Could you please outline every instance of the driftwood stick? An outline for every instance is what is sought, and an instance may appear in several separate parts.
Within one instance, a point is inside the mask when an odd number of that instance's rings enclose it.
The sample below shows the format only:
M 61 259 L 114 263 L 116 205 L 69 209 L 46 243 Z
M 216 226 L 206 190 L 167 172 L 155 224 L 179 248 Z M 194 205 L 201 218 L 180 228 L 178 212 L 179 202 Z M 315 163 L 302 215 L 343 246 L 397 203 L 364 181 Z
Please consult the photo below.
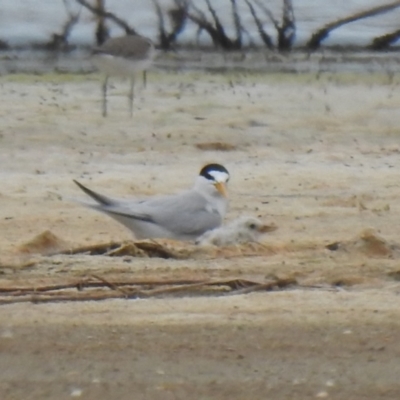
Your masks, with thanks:
M 4 288 L 2 298 L 0 298 L 0 305 L 12 304 L 21 302 L 44 303 L 49 302 L 72 301 L 98 301 L 119 298 L 129 299 L 136 298 L 148 298 L 171 294 L 171 295 L 186 292 L 196 294 L 208 288 L 216 288 L 215 293 L 226 294 L 226 286 L 232 290 L 229 294 L 246 294 L 256 291 L 267 290 L 271 290 L 275 288 L 282 288 L 298 283 L 295 279 L 290 278 L 273 280 L 266 282 L 259 282 L 243 279 L 194 280 L 178 281 L 167 280 L 161 281 L 144 281 L 134 280 L 129 282 L 129 286 L 137 286 L 129 290 L 123 290 L 119 285 L 127 286 L 128 282 L 111 282 L 97 275 L 91 275 L 100 282 L 80 282 L 84 285 L 94 288 L 101 288 L 108 287 L 113 291 L 74 291 L 71 293 L 59 292 L 68 289 L 79 288 L 79 283 L 62 285 L 49 285 L 38 288 Z M 154 289 L 149 289 L 145 290 L 138 288 L 138 281 L 144 286 L 157 284 L 165 286 Z
M 116 285 L 113 283 L 108 281 L 104 278 L 98 275 L 94 274 L 91 275 L 91 276 L 96 279 L 103 283 L 108 287 L 113 290 L 115 290 L 120 292 L 124 295 L 129 297 L 129 293 L 125 290 L 117 285 Z
M 32 293 L 41 292 L 54 291 L 66 289 L 76 288 L 83 283 L 80 282 L 75 282 L 73 283 L 59 284 L 39 286 L 37 287 L 33 286 L 21 287 L 0 287 L 0 294 L 5 295 L 3 294 L 11 293 L 16 296 L 16 293 L 20 293 L 22 295 L 26 295 L 27 292 L 34 292 Z M 94 286 L 94 285 L 89 282 L 83 284 L 89 286 Z M 97 282 L 96 286 L 100 286 Z
M 125 296 L 121 294 L 114 292 L 106 292 L 101 294 L 97 293 L 74 294 L 67 295 L 67 294 L 55 296 L 41 295 L 31 295 L 23 297 L 15 297 L 4 299 L 0 299 L 0 305 L 5 305 L 9 304 L 29 302 L 34 303 L 64 302 L 71 301 L 100 301 L 104 300 L 121 298 L 125 298 Z
M 258 291 L 267 291 L 272 290 L 277 287 L 278 288 L 283 288 L 292 285 L 297 284 L 297 280 L 290 278 L 286 279 L 280 279 L 260 284 L 255 285 L 238 290 L 235 291 L 227 294 L 228 295 L 240 295 Z
M 142 286 L 151 285 L 155 286 L 168 285 L 185 285 L 190 284 L 203 283 L 205 279 L 167 279 L 163 280 L 155 279 L 135 279 L 123 281 L 115 281 L 113 282 L 107 281 L 107 285 L 97 274 L 95 278 L 101 282 L 83 281 L 82 280 L 64 284 L 58 284 L 38 286 L 14 287 L 0 287 L 0 294 L 3 294 L 15 292 L 21 292 L 22 295 L 26 295 L 27 292 L 43 292 L 77 288 L 97 288 L 112 285 L 116 287 L 123 286 Z
M 183 292 L 190 290 L 192 290 L 204 288 L 208 286 L 211 286 L 209 281 L 203 281 L 203 282 L 188 284 L 186 285 L 174 286 L 163 288 L 158 288 L 150 290 L 145 291 L 141 292 L 143 293 L 145 297 L 151 297 L 158 296 L 164 294 Z

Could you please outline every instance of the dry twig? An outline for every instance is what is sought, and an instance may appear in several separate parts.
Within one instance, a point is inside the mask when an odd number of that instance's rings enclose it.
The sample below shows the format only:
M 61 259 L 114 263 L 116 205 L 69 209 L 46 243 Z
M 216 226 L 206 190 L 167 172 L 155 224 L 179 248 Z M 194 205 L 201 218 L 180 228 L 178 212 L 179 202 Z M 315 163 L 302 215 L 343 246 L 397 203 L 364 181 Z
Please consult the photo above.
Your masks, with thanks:
M 163 296 L 202 295 L 211 293 L 215 295 L 232 294 L 246 294 L 254 291 L 269 290 L 276 288 L 282 288 L 298 283 L 293 279 L 278 279 L 262 282 L 240 279 L 201 280 L 197 279 L 187 280 L 163 280 L 157 281 L 153 280 L 145 281 L 135 280 L 120 282 L 113 282 L 98 275 L 90 275 L 98 281 L 96 282 L 86 280 L 67 284 L 58 284 L 39 287 L 12 287 L 0 288 L 0 305 L 24 302 L 38 303 L 68 301 L 96 301 L 120 298 L 128 299 L 137 298 L 147 298 Z M 77 291 L 69 292 L 65 289 L 77 289 Z M 147 288 L 156 285 L 160 286 L 157 288 Z M 107 287 L 112 291 L 103 291 Z M 90 290 L 82 290 L 85 288 L 93 288 Z M 120 286 L 124 286 L 123 290 Z

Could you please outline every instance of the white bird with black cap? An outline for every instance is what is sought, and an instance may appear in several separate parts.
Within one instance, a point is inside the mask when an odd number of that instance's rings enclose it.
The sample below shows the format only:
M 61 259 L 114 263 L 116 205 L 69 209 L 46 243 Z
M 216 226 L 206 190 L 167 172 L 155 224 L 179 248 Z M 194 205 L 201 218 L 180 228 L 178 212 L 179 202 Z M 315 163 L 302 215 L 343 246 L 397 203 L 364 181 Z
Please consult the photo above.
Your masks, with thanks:
M 208 164 L 202 168 L 192 188 L 176 195 L 155 196 L 142 200 L 119 200 L 96 193 L 75 180 L 74 181 L 85 193 L 95 200 L 97 204 L 84 204 L 87 206 L 107 214 L 131 230 L 137 239 L 158 238 L 166 238 L 180 240 L 194 240 L 206 232 L 220 226 L 225 216 L 228 207 L 227 186 L 230 176 L 226 168 L 219 164 Z

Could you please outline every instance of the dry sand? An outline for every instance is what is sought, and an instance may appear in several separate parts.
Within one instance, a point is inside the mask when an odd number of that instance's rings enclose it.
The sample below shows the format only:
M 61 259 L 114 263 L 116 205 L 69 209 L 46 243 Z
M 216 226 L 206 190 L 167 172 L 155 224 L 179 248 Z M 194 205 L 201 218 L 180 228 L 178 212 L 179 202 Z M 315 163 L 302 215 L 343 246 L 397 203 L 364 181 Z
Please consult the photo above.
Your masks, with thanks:
M 400 83 L 399 76 L 363 74 L 296 75 L 282 74 L 207 74 L 193 73 L 152 73 L 147 88 L 135 101 L 134 119 L 129 118 L 126 83 L 116 81 L 109 97 L 109 118 L 100 116 L 100 83 L 98 75 L 4 76 L 1 80 L 2 99 L 0 137 L 1 182 L 0 195 L 0 288 L 78 281 L 95 272 L 111 281 L 135 278 L 236 278 L 260 280 L 276 277 L 297 279 L 298 285 L 286 290 L 227 296 L 190 296 L 147 299 L 37 304 L 27 303 L 0 305 L 0 399 L 65 399 L 73 397 L 88 399 L 298 399 L 319 398 L 342 399 L 400 399 L 400 289 L 399 240 L 400 202 Z M 200 167 L 209 160 L 224 164 L 231 173 L 230 191 L 231 205 L 227 220 L 246 213 L 277 224 L 279 229 L 264 236 L 264 251 L 237 251 L 185 260 L 77 255 L 63 256 L 23 255 L 20 246 L 48 229 L 70 247 L 131 239 L 130 233 L 113 221 L 72 201 L 83 196 L 71 180 L 76 179 L 105 194 L 120 196 L 141 196 L 178 191 L 190 186 Z M 230 151 L 208 151 L 210 141 Z M 325 249 L 326 244 L 340 242 L 336 251 Z M 372 227 L 379 236 L 364 231 Z

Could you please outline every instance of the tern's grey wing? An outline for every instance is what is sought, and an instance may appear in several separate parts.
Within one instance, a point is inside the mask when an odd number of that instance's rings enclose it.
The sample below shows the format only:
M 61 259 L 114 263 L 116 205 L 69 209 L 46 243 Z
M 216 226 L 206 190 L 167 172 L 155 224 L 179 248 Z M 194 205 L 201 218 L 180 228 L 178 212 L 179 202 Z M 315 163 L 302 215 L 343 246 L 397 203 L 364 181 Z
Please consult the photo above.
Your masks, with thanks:
M 177 195 L 152 198 L 145 201 L 112 206 L 98 207 L 103 211 L 126 218 L 148 222 L 156 225 L 171 233 L 174 237 L 181 237 L 190 236 L 194 238 L 202 234 L 208 230 L 213 229 L 221 225 L 223 219 L 216 210 L 214 212 L 205 198 L 194 191 L 188 191 Z
M 196 237 L 208 230 L 213 229 L 221 225 L 222 221 L 221 215 L 209 203 L 205 198 L 195 191 L 191 190 L 177 195 L 159 198 L 155 198 L 151 199 L 146 202 L 147 213 L 156 224 L 178 235 L 187 235 Z

